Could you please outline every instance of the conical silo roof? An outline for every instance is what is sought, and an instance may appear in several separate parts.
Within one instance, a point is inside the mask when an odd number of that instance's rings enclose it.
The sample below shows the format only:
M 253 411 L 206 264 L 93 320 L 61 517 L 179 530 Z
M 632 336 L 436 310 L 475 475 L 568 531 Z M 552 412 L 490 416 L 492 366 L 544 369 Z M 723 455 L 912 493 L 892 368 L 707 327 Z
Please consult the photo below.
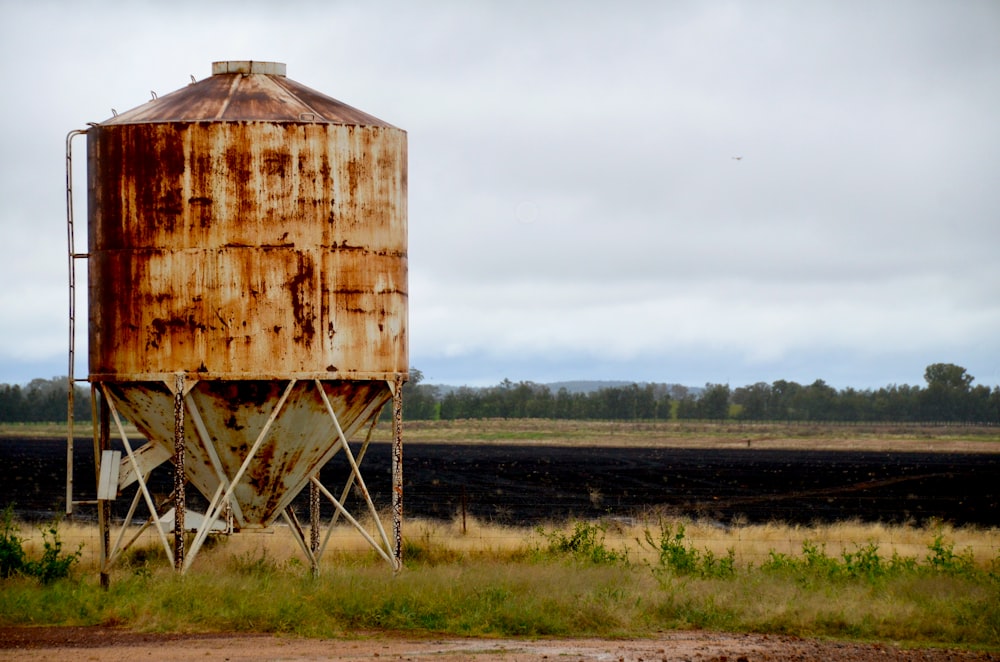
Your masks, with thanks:
M 388 123 L 288 78 L 283 63 L 248 61 L 225 61 L 214 63 L 212 76 L 192 83 L 183 88 L 152 100 L 141 106 L 120 114 L 101 123 L 105 126 L 130 123 L 217 121 L 321 122 L 347 125 L 392 127 Z

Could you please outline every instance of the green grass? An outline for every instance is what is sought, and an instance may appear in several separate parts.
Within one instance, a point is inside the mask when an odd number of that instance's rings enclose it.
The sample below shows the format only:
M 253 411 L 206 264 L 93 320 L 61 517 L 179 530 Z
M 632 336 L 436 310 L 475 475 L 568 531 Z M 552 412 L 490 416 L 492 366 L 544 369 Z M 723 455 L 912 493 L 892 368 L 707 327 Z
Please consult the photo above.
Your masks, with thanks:
M 397 575 L 364 548 L 328 552 L 318 579 L 298 560 L 286 534 L 264 535 L 243 534 L 215 542 L 184 577 L 171 572 L 156 545 L 145 541 L 114 569 L 109 590 L 102 590 L 90 561 L 81 564 L 71 577 L 43 583 L 27 575 L 0 580 L 0 625 L 110 625 L 155 632 L 204 631 L 285 633 L 311 637 L 345 637 L 360 631 L 384 630 L 483 637 L 522 636 L 640 637 L 671 629 L 705 629 L 994 650 L 1000 650 L 1000 557 L 995 550 L 997 532 L 940 529 L 886 530 L 887 537 L 923 539 L 922 552 L 907 556 L 883 548 L 877 539 L 847 543 L 828 553 L 826 544 L 803 539 L 798 551 L 774 551 L 753 563 L 726 538 L 716 543 L 730 545 L 729 552 L 713 551 L 710 540 L 690 538 L 698 524 L 659 519 L 625 530 L 598 522 L 574 522 L 537 530 L 474 530 L 463 537 L 452 524 L 411 523 L 405 545 L 405 568 Z M 988 539 L 992 556 L 954 545 L 958 534 L 965 540 Z M 799 532 L 821 538 L 822 529 Z M 26 557 L 39 553 L 27 544 Z

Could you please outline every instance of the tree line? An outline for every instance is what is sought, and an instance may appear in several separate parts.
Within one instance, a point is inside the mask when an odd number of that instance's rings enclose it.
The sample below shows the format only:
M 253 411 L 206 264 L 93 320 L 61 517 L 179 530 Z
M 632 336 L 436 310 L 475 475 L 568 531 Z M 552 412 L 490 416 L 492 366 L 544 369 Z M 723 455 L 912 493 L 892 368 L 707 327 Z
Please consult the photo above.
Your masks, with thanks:
M 926 386 L 891 385 L 877 389 L 835 389 L 821 380 L 806 385 L 784 380 L 732 388 L 727 384 L 706 384 L 703 389 L 688 389 L 678 385 L 634 383 L 626 386 L 608 387 L 586 393 L 570 392 L 563 387 L 553 393 L 548 386 L 527 381 L 515 383 L 505 380 L 496 386 L 481 388 L 462 387 L 442 393 L 440 387 L 422 383 L 422 373 L 411 368 L 411 379 L 404 388 L 404 417 L 409 419 L 526 418 L 625 420 L 654 420 L 689 419 L 712 420 L 860 422 L 956 422 L 980 424 L 1000 424 L 1000 387 L 973 386 L 974 379 L 962 366 L 938 362 L 927 367 L 924 374 Z
M 660 383 L 633 384 L 603 388 L 589 392 L 571 392 L 563 387 L 554 392 L 548 386 L 527 381 L 513 382 L 507 379 L 495 386 L 482 388 L 462 387 L 443 392 L 440 386 L 423 383 L 423 374 L 413 367 L 403 393 L 404 418 L 412 420 L 447 420 L 485 418 L 527 418 L 613 420 L 712 420 L 858 422 L 952 422 L 1000 425 L 1000 387 L 973 385 L 974 379 L 963 367 L 947 363 L 936 363 L 925 368 L 925 386 L 892 385 L 876 389 L 835 389 L 820 379 L 806 386 L 792 381 L 761 382 L 735 389 L 726 384 L 708 384 L 698 389 Z M 0 384 L 0 422 L 60 422 L 66 420 L 68 393 L 66 377 L 33 380 L 26 386 Z M 90 388 L 74 387 L 74 417 L 82 422 L 91 420 Z
M 63 422 L 67 420 L 68 408 L 68 380 L 66 376 L 49 379 L 34 379 L 25 386 L 5 384 L 0 385 L 0 422 Z M 91 421 L 90 389 L 75 385 L 74 392 L 74 418 L 81 420 Z

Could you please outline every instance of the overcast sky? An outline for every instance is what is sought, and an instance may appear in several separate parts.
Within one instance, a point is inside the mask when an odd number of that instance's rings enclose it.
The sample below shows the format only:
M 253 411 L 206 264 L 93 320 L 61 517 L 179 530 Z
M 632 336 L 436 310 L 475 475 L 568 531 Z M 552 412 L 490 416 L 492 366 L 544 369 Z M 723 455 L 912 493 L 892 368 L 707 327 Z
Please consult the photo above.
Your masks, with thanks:
M 924 367 L 935 362 L 958 363 L 984 385 L 1000 385 L 1000 4 L 994 0 L 939 1 L 469 2 L 85 2 L 0 0 L 0 69 L 5 85 L 0 142 L 0 384 L 67 374 L 67 291 L 64 145 L 67 132 L 110 117 L 209 74 L 214 60 L 250 59 L 286 62 L 289 77 L 407 130 L 409 139 L 410 361 L 430 383 L 492 385 L 504 380 L 614 379 L 688 384 L 825 380 L 837 388 L 923 383 Z M 77 222 L 85 222 L 85 179 L 77 179 Z M 86 301 L 81 292 L 79 345 L 85 357 Z M 78 165 L 86 160 L 83 140 L 74 144 Z

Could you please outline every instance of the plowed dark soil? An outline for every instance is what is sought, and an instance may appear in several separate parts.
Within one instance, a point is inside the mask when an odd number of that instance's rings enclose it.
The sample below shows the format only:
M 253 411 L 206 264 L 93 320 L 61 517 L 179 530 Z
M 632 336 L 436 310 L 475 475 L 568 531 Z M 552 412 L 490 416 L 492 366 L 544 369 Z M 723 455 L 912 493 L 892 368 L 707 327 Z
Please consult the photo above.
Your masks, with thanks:
M 406 516 L 450 519 L 464 511 L 482 520 L 508 524 L 531 524 L 568 518 L 629 517 L 653 509 L 675 515 L 716 520 L 722 523 L 780 521 L 805 524 L 852 520 L 921 524 L 934 519 L 959 525 L 1000 526 L 1000 453 L 976 453 L 742 449 L 624 448 L 420 443 L 404 447 L 404 503 Z M 0 438 L 0 506 L 13 503 L 20 518 L 45 520 L 64 511 L 66 458 L 64 439 Z M 390 445 L 374 443 L 362 462 L 362 473 L 377 505 L 388 506 L 391 492 Z M 74 496 L 78 499 L 92 498 L 96 492 L 91 444 L 76 443 Z M 342 454 L 322 469 L 321 480 L 336 493 L 347 477 L 347 464 Z M 173 488 L 170 464 L 154 470 L 151 480 L 152 491 L 164 497 Z M 205 509 L 205 500 L 191 489 L 188 507 Z M 115 502 L 122 514 L 129 504 L 130 490 Z M 294 505 L 301 514 L 308 508 L 303 494 Z M 78 517 L 88 519 L 88 508 L 79 508 Z

